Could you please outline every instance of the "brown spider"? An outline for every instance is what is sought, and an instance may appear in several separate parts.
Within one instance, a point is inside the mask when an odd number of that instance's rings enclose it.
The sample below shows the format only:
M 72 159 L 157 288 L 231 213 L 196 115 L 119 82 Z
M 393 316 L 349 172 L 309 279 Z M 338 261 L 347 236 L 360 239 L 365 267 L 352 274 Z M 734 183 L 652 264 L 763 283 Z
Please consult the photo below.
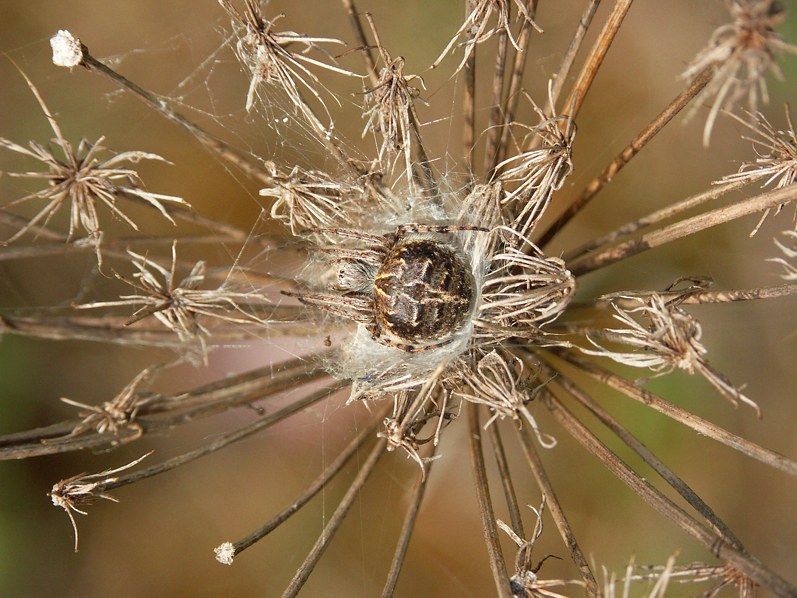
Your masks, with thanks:
M 303 303 L 315 306 L 365 325 L 376 342 L 408 352 L 418 352 L 440 348 L 452 342 L 451 336 L 462 324 L 472 307 L 474 296 L 474 280 L 466 259 L 458 249 L 435 239 L 423 237 L 407 237 L 408 233 L 443 234 L 459 231 L 488 231 L 482 227 L 409 224 L 397 226 L 393 233 L 375 235 L 342 228 L 318 229 L 314 231 L 360 240 L 367 244 L 361 248 L 323 248 L 322 252 L 332 255 L 339 267 L 337 284 L 332 287 L 338 294 L 306 293 L 284 293 L 298 298 Z

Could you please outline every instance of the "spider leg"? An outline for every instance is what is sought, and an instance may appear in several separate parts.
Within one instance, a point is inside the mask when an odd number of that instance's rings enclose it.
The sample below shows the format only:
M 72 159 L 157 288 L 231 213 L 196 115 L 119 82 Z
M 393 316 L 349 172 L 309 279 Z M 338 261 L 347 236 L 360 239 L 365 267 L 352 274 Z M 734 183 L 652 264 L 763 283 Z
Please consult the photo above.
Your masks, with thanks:
M 335 261 L 353 262 L 360 261 L 371 264 L 380 265 L 384 259 L 384 253 L 373 249 L 355 249 L 330 247 L 328 248 L 321 248 L 317 251 L 321 253 L 331 255 L 335 258 Z
M 328 234 L 357 239 L 369 242 L 378 245 L 384 245 L 388 244 L 388 240 L 383 236 L 370 234 L 350 229 L 340 228 L 311 228 L 309 232 Z
M 347 318 L 359 323 L 363 323 L 367 324 L 373 322 L 373 317 L 372 302 L 365 298 L 356 296 L 346 296 L 330 294 L 314 293 L 303 293 L 287 291 L 281 291 L 284 295 L 297 298 L 300 302 L 321 308 L 333 314 Z
M 440 348 L 449 344 L 453 341 L 450 339 L 437 343 L 428 345 L 416 345 L 396 342 L 389 338 L 373 334 L 371 339 L 385 346 L 399 349 L 408 353 L 417 353 Z
M 462 231 L 468 231 L 489 232 L 488 228 L 473 226 L 443 225 L 429 225 L 414 223 L 409 224 L 402 224 L 396 227 L 395 238 L 398 239 L 409 233 L 439 233 L 443 234 Z

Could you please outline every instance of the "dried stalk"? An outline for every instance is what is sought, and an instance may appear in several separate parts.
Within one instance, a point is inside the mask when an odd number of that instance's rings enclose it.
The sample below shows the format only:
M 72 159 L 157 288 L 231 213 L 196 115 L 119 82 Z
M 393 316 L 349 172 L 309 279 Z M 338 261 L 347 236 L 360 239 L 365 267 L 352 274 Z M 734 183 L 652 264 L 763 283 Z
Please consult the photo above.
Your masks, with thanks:
M 498 127 L 502 113 L 502 100 L 508 48 L 508 33 L 503 29 L 498 32 L 498 46 L 495 63 L 492 87 L 491 107 L 487 129 L 487 137 L 484 161 L 484 172 L 490 172 L 498 162 L 499 144 L 502 130 Z
M 412 532 L 413 532 L 424 495 L 430 472 L 434 463 L 434 458 L 437 446 L 433 443 L 428 457 L 424 460 L 425 466 L 424 471 L 418 476 L 412 492 L 410 503 L 405 517 L 389 572 L 382 593 L 383 598 L 392 597 L 407 553 Z
M 501 138 L 495 156 L 486 173 L 485 180 L 491 180 L 495 173 L 496 166 L 506 158 L 510 140 L 510 123 L 514 122 L 518 104 L 521 96 L 522 82 L 526 64 L 528 47 L 531 39 L 532 25 L 524 19 L 517 43 L 519 50 L 515 51 L 511 75 L 502 110 L 504 116 L 501 131 Z M 526 9 L 531 18 L 535 18 L 538 0 L 527 0 Z
M 565 102 L 561 113 L 566 115 L 575 120 L 586 95 L 627 13 L 631 6 L 633 0 L 617 0 L 611 13 L 603 29 L 600 33 L 584 65 L 580 74 L 571 91 L 569 96 Z
M 622 237 L 630 235 L 653 224 L 666 220 L 693 208 L 723 196 L 728 193 L 740 189 L 749 183 L 746 181 L 739 181 L 732 183 L 714 186 L 707 190 L 694 195 L 681 201 L 674 203 L 634 221 L 626 224 L 606 234 L 599 236 L 576 248 L 565 252 L 562 258 L 568 263 L 588 253 L 593 252 L 597 249 L 612 244 Z
M 468 437 L 471 461 L 475 487 L 481 515 L 483 531 L 491 569 L 496 587 L 497 595 L 502 598 L 509 598 L 512 594 L 509 584 L 509 579 L 499 541 L 495 515 L 490 496 L 484 458 L 481 445 L 481 436 L 482 432 L 479 420 L 478 405 L 469 401 L 467 407 L 469 432 Z
M 372 437 L 381 418 L 376 417 L 372 425 L 365 427 L 302 493 L 290 504 L 260 528 L 238 541 L 232 544 L 232 554 L 236 556 L 266 536 L 297 512 L 319 492 L 326 487 L 330 480 L 337 474 L 365 443 L 368 439 Z
M 600 0 L 590 0 L 582 15 L 557 73 L 552 79 L 553 83 L 551 90 L 550 101 L 545 108 L 545 113 L 550 116 L 555 112 L 554 108 L 566 80 L 569 74 L 587 31 L 600 4 Z
M 588 184 L 577 200 L 570 205 L 539 237 L 538 246 L 545 247 L 551 240 L 605 185 L 609 183 L 626 164 L 644 148 L 646 144 L 672 120 L 711 80 L 712 70 L 708 68 L 695 77 L 689 87 L 680 94 L 629 143 L 609 164 L 603 171 Z
M 554 521 L 574 563 L 578 568 L 585 585 L 588 595 L 592 597 L 598 597 L 602 596 L 601 590 L 577 541 L 540 458 L 534 445 L 534 440 L 526 427 L 517 431 L 527 461 L 542 493 L 545 497 Z
M 541 396 L 542 401 L 568 433 L 583 446 L 616 476 L 652 507 L 694 538 L 714 554 L 778 596 L 791 598 L 797 594 L 797 588 L 763 565 L 754 557 L 728 543 L 691 517 L 643 478 L 637 474 L 602 443 L 574 416 L 561 403 L 549 390 L 543 389 Z
M 513 483 L 502 440 L 500 433 L 499 426 L 494 423 L 487 428 L 501 480 L 505 498 L 510 516 L 512 530 L 521 538 L 525 537 L 524 529 L 518 501 L 515 492 Z
M 564 375 L 557 375 L 557 371 L 545 367 L 546 377 L 555 381 L 553 384 L 562 388 L 572 397 L 586 408 L 638 455 L 690 504 L 693 508 L 703 516 L 715 531 L 727 542 L 741 549 L 742 544 L 732 531 L 700 497 L 678 476 L 641 442 L 580 388 Z
M 158 396 L 142 405 L 136 415 L 136 424 L 141 428 L 138 437 L 167 430 L 199 418 L 217 414 L 276 394 L 307 383 L 327 375 L 322 367 L 307 368 L 309 363 L 315 360 L 317 356 L 291 360 L 277 365 L 256 369 L 199 387 L 187 392 L 168 396 Z M 102 435 L 95 432 L 88 432 L 79 436 L 64 437 L 83 421 L 76 419 L 21 433 L 0 437 L 0 459 L 20 458 L 107 446 L 115 446 L 126 439 L 111 435 Z
M 250 436 L 279 422 L 286 418 L 299 412 L 315 403 L 328 398 L 346 386 L 341 383 L 337 382 L 331 384 L 320 390 L 307 395 L 299 400 L 233 432 L 215 437 L 199 448 L 138 471 L 122 476 L 114 477 L 112 481 L 100 484 L 96 487 L 99 492 L 109 491 L 123 486 L 167 472 L 195 460 L 213 453 Z
M 92 72 L 98 73 L 119 87 L 131 93 L 154 111 L 186 130 L 213 154 L 232 164 L 251 177 L 264 183 L 268 183 L 268 178 L 258 160 L 218 139 L 185 117 L 168 106 L 166 101 L 136 84 L 92 56 L 86 46 L 82 45 L 82 58 L 80 65 Z
M 797 285 L 793 284 L 785 284 L 776 286 L 745 289 L 713 291 L 705 291 L 692 294 L 683 300 L 682 304 L 698 304 L 721 303 L 767 299 L 780 298 L 797 295 Z M 662 296 L 667 297 L 667 293 Z
M 288 587 L 283 594 L 284 598 L 296 596 L 309 577 L 329 543 L 336 533 L 357 496 L 375 467 L 379 459 L 385 454 L 386 440 L 381 437 L 376 443 L 336 509 L 330 518 L 321 534 L 305 560 L 296 572 Z
M 762 193 L 734 204 L 720 208 L 691 217 L 642 235 L 638 238 L 618 244 L 603 251 L 583 256 L 567 264 L 572 274 L 578 276 L 585 274 L 678 239 L 695 234 L 703 230 L 758 212 L 774 209 L 781 205 L 797 200 L 797 188 L 791 186 Z
M 465 161 L 465 167 L 469 179 L 467 185 L 468 190 L 472 189 L 474 184 L 474 172 L 473 168 L 475 145 L 475 87 L 476 65 L 476 51 L 471 51 L 467 56 L 464 67 L 464 75 L 465 85 L 463 97 L 463 130 L 462 134 L 463 154 Z M 479 0 L 468 0 L 465 2 L 466 18 L 473 11 L 475 4 Z M 470 32 L 466 44 L 473 44 L 473 33 Z
M 704 436 L 711 438 L 763 463 L 797 477 L 797 462 L 776 452 L 767 449 L 736 435 L 665 400 L 651 392 L 641 388 L 633 382 L 612 373 L 608 370 L 591 362 L 572 352 L 554 350 L 557 356 L 576 366 L 590 377 L 619 391 L 630 398 L 644 404 Z

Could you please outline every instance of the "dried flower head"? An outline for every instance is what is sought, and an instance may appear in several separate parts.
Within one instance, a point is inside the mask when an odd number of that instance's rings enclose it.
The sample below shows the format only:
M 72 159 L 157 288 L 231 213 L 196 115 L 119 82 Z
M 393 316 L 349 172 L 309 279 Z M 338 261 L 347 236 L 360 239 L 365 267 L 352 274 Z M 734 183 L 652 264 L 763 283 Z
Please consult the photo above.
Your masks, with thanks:
M 464 22 L 432 66 L 436 67 L 458 44 L 465 46 L 465 54 L 455 72 L 462 69 L 475 50 L 475 46 L 488 40 L 500 32 L 506 35 L 517 51 L 522 51 L 512 32 L 510 0 L 476 0 L 470 3 L 471 9 Z M 542 34 L 542 30 L 532 17 L 529 7 L 521 0 L 514 0 L 514 4 L 518 12 L 518 19 L 522 21 L 524 26 L 530 26 Z M 496 18 L 496 24 L 492 27 L 490 22 L 494 13 Z M 462 37 L 466 40 L 460 43 Z
M 735 115 L 731 115 L 752 131 L 755 136 L 748 139 L 752 142 L 756 157 L 755 162 L 744 162 L 737 173 L 723 177 L 717 184 L 741 182 L 748 183 L 762 181 L 761 187 L 773 186 L 778 189 L 794 184 L 797 179 L 797 139 L 788 106 L 786 110 L 787 130 L 776 130 L 761 113 L 754 114 L 753 124 Z M 766 210 L 758 223 L 751 233 L 751 237 L 756 234 L 771 210 Z M 784 204 L 775 209 L 777 214 L 783 208 Z M 797 213 L 795 213 L 795 223 L 797 226 Z
M 548 554 L 533 565 L 532 560 L 532 551 L 543 531 L 543 515 L 546 502 L 544 494 L 539 508 L 528 507 L 534 512 L 536 519 L 533 532 L 530 540 L 525 540 L 508 524 L 500 520 L 496 520 L 497 527 L 505 532 L 518 548 L 515 561 L 515 571 L 510 580 L 510 586 L 513 595 L 522 598 L 564 598 L 565 595 L 554 591 L 549 588 L 563 587 L 569 584 L 566 580 L 560 580 L 540 579 L 537 574 L 547 559 L 552 558 L 559 558 L 554 555 Z M 584 585 L 580 581 L 569 582 L 575 586 Z
M 760 102 L 769 103 L 765 76 L 769 70 L 782 81 L 783 75 L 775 60 L 778 54 L 785 51 L 797 54 L 797 45 L 786 43 L 774 28 L 785 20 L 785 9 L 779 0 L 724 0 L 734 21 L 718 28 L 710 38 L 708 46 L 700 52 L 683 73 L 684 78 L 691 79 L 706 69 L 712 69 L 712 80 L 696 98 L 703 102 L 711 101 L 711 106 L 704 129 L 703 142 L 708 146 L 715 119 L 721 110 L 731 111 L 740 100 L 746 100 L 750 113 L 757 114 Z M 694 110 L 701 104 L 696 103 Z
M 511 190 L 504 195 L 502 200 L 511 216 L 510 226 L 522 237 L 527 236 L 547 208 L 553 193 L 561 188 L 567 177 L 573 172 L 572 147 L 576 132 L 574 122 L 566 116 L 547 116 L 528 94 L 523 92 L 540 119 L 540 123 L 533 127 L 520 123 L 512 123 L 512 127 L 528 131 L 521 142 L 519 153 L 507 158 L 496 166 L 493 178 Z M 549 100 L 552 104 L 551 88 L 549 84 Z
M 699 373 L 726 398 L 736 405 L 741 402 L 751 406 L 760 417 L 760 410 L 757 404 L 743 394 L 728 381 L 726 377 L 711 367 L 706 358 L 707 349 L 701 344 L 702 329 L 699 323 L 673 300 L 667 301 L 658 293 L 633 294 L 623 293 L 605 297 L 615 311 L 614 318 L 623 324 L 623 328 L 607 328 L 594 335 L 633 348 L 631 352 L 614 351 L 601 346 L 591 338 L 592 342 L 599 348 L 597 352 L 585 349 L 588 353 L 604 356 L 622 364 L 649 369 L 660 375 L 679 369 L 691 374 Z
M 382 139 L 377 158 L 380 163 L 390 159 L 397 154 L 404 156 L 407 180 L 412 184 L 414 166 L 412 159 L 413 145 L 410 138 L 418 121 L 414 106 L 414 101 L 420 93 L 420 89 L 412 85 L 414 82 L 424 88 L 423 80 L 418 75 L 404 75 L 403 71 L 405 62 L 403 57 L 393 58 L 381 43 L 371 16 L 367 15 L 377 46 L 382 65 L 373 87 L 365 90 L 366 101 L 368 108 L 365 114 L 368 120 L 363 135 L 369 132 L 380 135 Z
M 0 146 L 40 162 L 47 170 L 8 174 L 13 177 L 42 180 L 49 184 L 46 188 L 4 204 L 9 207 L 36 200 L 44 200 L 45 206 L 7 241 L 15 241 L 41 223 L 44 227 L 66 201 L 70 206 L 69 235 L 70 239 L 81 229 L 87 233 L 90 241 L 95 245 L 98 259 L 101 263 L 100 243 L 102 236 L 98 206 L 103 205 L 115 216 L 138 231 L 138 225 L 125 214 L 117 204 L 118 198 L 138 199 L 155 208 L 174 225 L 174 220 L 163 203 L 188 206 L 182 198 L 145 191 L 137 172 L 124 164 L 135 164 L 144 159 L 170 163 L 157 154 L 139 151 L 116 153 L 103 146 L 104 136 L 93 143 L 83 139 L 76 148 L 64 137 L 59 126 L 35 86 L 23 73 L 30 88 L 37 100 L 55 135 L 53 142 L 64 158 L 59 160 L 54 149 L 31 140 L 27 148 L 0 137 Z
M 331 65 L 307 56 L 306 52 L 310 50 L 318 50 L 321 44 L 343 44 L 339 39 L 307 36 L 291 31 L 277 32 L 273 31 L 274 24 L 283 15 L 278 15 L 270 20 L 263 17 L 259 2 L 255 0 L 245 0 L 244 12 L 239 12 L 231 0 L 219 0 L 220 5 L 234 18 L 236 27 L 240 29 L 240 37 L 236 45 L 238 57 L 250 73 L 250 83 L 246 100 L 246 108 L 249 112 L 254 105 L 261 86 L 265 84 L 273 85 L 284 92 L 303 114 L 316 124 L 320 124 L 312 113 L 305 109 L 302 92 L 307 92 L 319 100 L 322 98 L 317 90 L 318 78 L 306 65 L 312 65 L 342 73 L 349 74 L 348 72 Z M 287 48 L 296 45 L 303 46 L 305 51 L 297 53 Z
M 281 173 L 273 162 L 266 162 L 266 167 L 271 178 L 271 186 L 261 189 L 260 195 L 274 200 L 271 209 L 271 217 L 287 223 L 292 234 L 296 235 L 309 229 L 332 227 L 339 217 L 340 212 L 346 204 L 354 202 L 364 193 L 362 189 L 353 186 L 347 181 L 339 181 L 320 171 L 307 171 L 295 165 L 289 173 Z
M 771 29 L 782 15 L 775 3 L 738 1 L 728 3 L 738 22 L 715 35 L 703 71 L 588 182 L 569 177 L 575 167 L 588 174 L 615 139 L 600 140 L 574 133 L 591 129 L 580 110 L 625 19 L 632 1 L 620 0 L 605 12 L 589 1 L 561 52 L 533 55 L 537 1 L 467 0 L 462 23 L 443 35 L 441 60 L 460 44 L 465 55 L 453 77 L 426 71 L 429 105 L 419 100 L 413 60 L 425 49 L 416 39 L 406 61 L 387 47 L 389 25 L 342 0 L 353 32 L 332 30 L 336 20 L 318 26 L 324 36 L 274 31 L 280 17 L 258 0 L 221 0 L 214 19 L 233 19 L 233 31 L 210 58 L 181 79 L 179 100 L 149 92 L 92 55 L 77 37 L 61 32 L 52 40 L 58 64 L 80 66 L 146 103 L 226 166 L 240 187 L 226 196 L 225 210 L 250 200 L 258 188 L 260 217 L 241 226 L 177 209 L 166 212 L 190 222 L 180 236 L 150 232 L 127 239 L 106 239 L 105 259 L 112 260 L 119 279 L 83 286 L 55 307 L 3 311 L 0 332 L 39 338 L 119 341 L 123 351 L 132 345 L 177 349 L 180 389 L 138 391 L 148 369 L 96 407 L 70 401 L 80 416 L 0 437 L 0 458 L 19 458 L 81 449 L 113 449 L 219 414 L 224 429 L 199 428 L 191 448 L 120 475 L 115 468 L 62 481 L 52 490 L 53 504 L 66 510 L 73 526 L 83 503 L 160 476 L 298 416 L 264 451 L 243 449 L 238 455 L 256 460 L 257 474 L 275 489 L 280 464 L 299 477 L 308 471 L 292 448 L 320 437 L 322 468 L 282 509 L 242 532 L 239 541 L 209 538 L 218 563 L 245 562 L 242 553 L 274 532 L 296 523 L 294 515 L 320 502 L 319 533 L 302 564 L 270 565 L 260 594 L 285 583 L 284 596 L 297 596 L 359 501 L 362 552 L 377 567 L 392 525 L 372 519 L 367 496 L 378 496 L 378 518 L 407 505 L 381 595 L 459 595 L 492 593 L 472 583 L 468 566 L 443 567 L 437 576 L 434 550 L 425 550 L 417 565 L 407 558 L 414 529 L 456 553 L 474 525 L 462 519 L 471 483 L 497 596 L 631 595 L 631 586 L 652 596 L 663 597 L 679 580 L 751 591 L 753 581 L 779 597 L 797 595 L 793 584 L 748 551 L 728 524 L 634 431 L 651 429 L 620 404 L 624 399 L 665 416 L 688 429 L 667 450 L 687 450 L 707 437 L 797 479 L 797 460 L 758 445 L 646 389 L 617 364 L 636 366 L 644 377 L 697 372 L 734 404 L 757 405 L 712 365 L 690 305 L 796 296 L 793 232 L 781 238 L 786 280 L 769 288 L 709 289 L 708 279 L 684 277 L 665 290 L 633 290 L 625 272 L 608 273 L 609 266 L 655 248 L 649 282 L 634 288 L 657 289 L 661 278 L 683 265 L 666 252 L 667 244 L 711 227 L 797 201 L 797 186 L 787 164 L 794 156 L 794 132 L 777 132 L 762 120 L 754 142 L 759 159 L 734 178 L 681 201 L 649 193 L 651 185 L 692 177 L 642 170 L 628 202 L 660 199 L 666 204 L 612 231 L 598 235 L 598 218 L 568 235 L 558 234 L 713 79 L 718 110 L 743 88 L 747 71 L 760 77 L 777 49 L 791 49 Z M 622 520 L 632 522 L 631 504 L 590 472 L 585 488 L 576 449 L 583 447 L 590 468 L 597 462 L 637 497 L 703 548 L 716 565 L 678 567 L 672 557 L 663 568 L 631 567 L 601 585 L 587 556 L 612 539 L 636 552 L 644 525 L 612 526 L 611 538 L 595 535 L 605 510 L 628 504 Z M 247 87 L 244 130 L 229 129 L 243 107 L 213 90 L 223 63 L 244 64 L 224 90 Z M 227 518 L 234 504 L 258 493 L 224 484 L 224 508 L 203 513 L 218 521 L 194 532 L 209 533 L 235 524 Z M 181 112 L 192 87 L 209 93 L 212 134 Z M 376 577 L 358 587 L 316 574 L 307 592 L 376 595 Z M 766 406 L 790 404 L 787 374 L 778 380 L 784 386 L 772 389 Z M 442 533 L 424 525 L 442 512 L 462 528 Z M 743 491 L 744 476 L 720 476 L 729 496 Z M 433 572 L 422 585 L 401 571 L 414 565 Z M 336 58 L 322 52 L 348 36 L 351 50 Z M 561 56 L 559 68 L 541 81 L 530 74 Z M 100 294 L 106 284 L 133 288 L 110 301 Z M 372 491 L 374 478 L 387 478 L 399 491 Z M 687 217 L 705 201 L 722 198 L 727 203 Z M 542 494 L 544 502 L 532 515 L 519 507 Z M 245 567 L 215 568 L 225 583 Z M 177 259 L 176 244 L 198 258 L 188 264 Z M 9 262 L 22 254 L 0 245 L 0 259 Z M 425 493 L 441 470 L 452 477 Z M 251 350 L 240 360 L 227 341 Z M 457 458 L 469 459 L 470 475 L 460 473 Z M 164 501 L 164 508 L 187 508 L 185 501 Z M 607 121 L 617 117 L 613 110 L 599 110 Z M 0 210 L 0 224 L 16 222 Z M 388 475 L 373 475 L 387 461 Z M 198 483 L 210 493 L 221 485 Z M 208 351 L 220 351 L 210 368 Z
M 94 429 L 100 435 L 109 434 L 119 439 L 123 443 L 135 440 L 143 434 L 143 428 L 135 419 L 141 407 L 147 404 L 152 398 L 142 397 L 137 388 L 150 377 L 152 370 L 148 368 L 139 373 L 131 382 L 127 384 L 117 396 L 100 406 L 90 405 L 66 398 L 60 399 L 65 403 L 81 409 L 83 418 L 64 439 L 72 438 Z
M 131 280 L 117 273 L 118 278 L 139 292 L 133 295 L 122 295 L 119 300 L 93 302 L 75 306 L 79 309 L 91 309 L 124 306 L 139 307 L 125 325 L 129 326 L 153 315 L 162 325 L 176 333 L 180 340 L 199 354 L 204 359 L 207 353 L 207 340 L 211 335 L 211 330 L 200 321 L 202 317 L 234 324 L 266 324 L 265 320 L 260 319 L 250 308 L 264 305 L 268 300 L 257 290 L 243 291 L 233 290 L 226 281 L 213 290 L 200 288 L 208 279 L 207 264 L 203 261 L 196 262 L 187 276 L 181 279 L 177 278 L 178 261 L 175 241 L 172 246 L 171 266 L 167 269 L 146 256 L 128 250 L 136 271 Z
M 78 533 L 76 521 L 74 517 L 75 513 L 87 515 L 87 513 L 79 507 L 93 503 L 96 499 L 103 499 L 115 502 L 119 501 L 105 492 L 103 485 L 116 481 L 113 475 L 134 467 L 152 453 L 150 452 L 131 462 L 120 467 L 106 470 L 96 474 L 79 474 L 54 484 L 50 493 L 53 505 L 62 508 L 67 514 L 74 530 L 74 551 L 78 552 Z

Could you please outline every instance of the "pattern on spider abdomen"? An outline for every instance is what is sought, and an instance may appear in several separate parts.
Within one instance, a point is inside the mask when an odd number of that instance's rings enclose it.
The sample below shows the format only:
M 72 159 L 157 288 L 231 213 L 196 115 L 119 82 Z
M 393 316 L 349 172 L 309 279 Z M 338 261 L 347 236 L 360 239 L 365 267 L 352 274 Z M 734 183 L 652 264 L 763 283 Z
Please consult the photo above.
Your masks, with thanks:
M 434 341 L 451 333 L 462 323 L 470 308 L 473 296 L 473 278 L 462 258 L 451 248 L 432 240 L 418 239 L 399 242 L 393 247 L 377 273 L 374 282 L 374 311 L 376 323 L 376 335 L 385 332 L 407 341 Z

